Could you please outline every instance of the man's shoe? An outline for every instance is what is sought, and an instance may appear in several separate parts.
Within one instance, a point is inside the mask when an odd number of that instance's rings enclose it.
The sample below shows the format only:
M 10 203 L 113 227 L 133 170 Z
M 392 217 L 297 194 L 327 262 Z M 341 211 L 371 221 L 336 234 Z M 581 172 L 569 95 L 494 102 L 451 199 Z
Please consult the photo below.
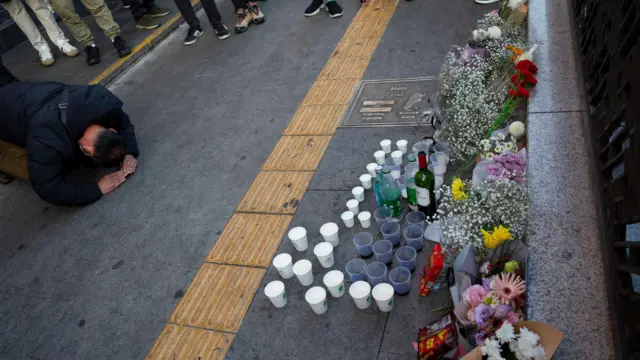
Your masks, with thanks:
M 0 184 L 8 184 L 12 182 L 14 178 L 10 175 L 1 171 L 0 172 Z
M 311 4 L 306 8 L 304 15 L 308 17 L 314 16 L 315 15 L 319 13 L 322 8 L 324 8 L 325 5 L 323 0 L 313 0 Z
M 200 28 L 189 28 L 186 36 L 184 42 L 185 45 L 190 45 L 195 43 L 199 37 L 203 34 L 203 30 Z
M 254 24 L 261 24 L 265 22 L 265 17 L 261 10 L 260 9 L 257 2 L 255 1 L 251 1 L 247 3 L 248 11 L 251 16 L 253 25 Z
M 328 10 L 330 18 L 335 18 L 339 17 L 343 15 L 343 11 L 340 5 L 334 0 L 331 0 L 326 3 L 326 9 Z
M 113 44 L 115 48 L 117 51 L 119 57 L 122 58 L 127 56 L 131 54 L 132 51 L 125 40 L 119 36 L 115 36 L 113 40 Z
M 50 66 L 54 64 L 55 60 L 52 54 L 50 49 L 48 47 L 38 51 L 41 64 L 45 66 Z
M 252 19 L 251 15 L 250 15 L 246 9 L 238 9 L 236 13 L 238 18 L 238 21 L 235 27 L 235 32 L 238 34 L 242 33 L 246 31 L 247 31 Z
M 79 53 L 78 49 L 70 44 L 68 41 L 64 41 L 57 44 L 57 46 L 66 56 L 71 57 L 76 57 Z
M 146 29 L 150 30 L 159 27 L 159 24 L 155 23 L 154 20 L 153 16 L 149 15 L 150 14 L 145 14 L 144 16 L 139 19 L 136 20 L 136 28 L 141 29 Z
M 87 45 L 84 50 L 86 54 L 86 61 L 89 66 L 92 66 L 97 64 L 101 62 L 100 56 L 100 52 L 98 47 L 94 45 Z
M 154 18 L 167 16 L 171 13 L 171 9 L 154 6 L 147 11 L 147 15 L 149 15 Z
M 230 37 L 230 33 L 228 29 L 223 23 L 219 22 L 219 23 L 214 24 L 214 30 L 218 39 L 222 40 L 226 39 Z

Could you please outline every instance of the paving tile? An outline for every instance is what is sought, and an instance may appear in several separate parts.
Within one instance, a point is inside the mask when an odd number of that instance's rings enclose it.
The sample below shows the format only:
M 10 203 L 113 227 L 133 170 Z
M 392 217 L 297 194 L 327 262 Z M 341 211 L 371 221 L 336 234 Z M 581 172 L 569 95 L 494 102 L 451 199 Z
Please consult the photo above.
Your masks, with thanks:
M 317 81 L 309 91 L 307 95 L 303 101 L 303 105 L 334 105 L 347 104 L 350 100 L 358 80 L 352 79 L 346 80 L 327 80 Z
M 329 60 L 323 70 L 317 78 L 321 80 L 340 79 L 360 79 L 366 69 L 371 58 L 370 56 L 359 56 L 355 57 L 336 57 Z
M 314 171 L 318 166 L 332 137 L 330 136 L 282 136 L 280 140 L 276 145 L 271 154 L 263 166 L 263 170 L 303 170 Z
M 323 158 L 309 187 L 312 190 L 350 190 L 354 187 L 360 185 L 359 176 L 367 172 L 366 165 L 375 161 L 373 153 L 380 148 L 379 142 L 384 139 L 391 139 L 394 144 L 396 140 L 406 139 L 411 147 L 414 142 L 431 133 L 430 127 L 395 127 L 359 128 L 339 128 L 336 133 Z M 352 139 L 361 139 L 356 142 Z
M 237 331 L 265 272 L 263 269 L 205 263 L 203 264 L 182 300 L 175 309 L 169 320 L 172 323 L 193 326 L 207 329 L 233 332 Z
M 311 172 L 261 171 L 239 205 L 237 211 L 244 212 L 260 212 L 290 214 L 294 213 L 313 175 Z
M 159 360 L 192 359 L 209 360 L 224 359 L 225 355 L 233 340 L 234 335 L 230 334 L 201 329 L 168 324 L 163 330 L 146 357 L 147 360 Z
M 281 215 L 247 214 L 235 213 L 227 224 L 224 231 L 210 252 L 205 261 L 226 264 L 268 267 L 291 220 L 291 216 Z
M 303 135 L 326 134 L 333 134 L 338 126 L 343 114 L 348 105 L 316 105 L 314 106 L 300 106 L 285 131 L 283 135 Z

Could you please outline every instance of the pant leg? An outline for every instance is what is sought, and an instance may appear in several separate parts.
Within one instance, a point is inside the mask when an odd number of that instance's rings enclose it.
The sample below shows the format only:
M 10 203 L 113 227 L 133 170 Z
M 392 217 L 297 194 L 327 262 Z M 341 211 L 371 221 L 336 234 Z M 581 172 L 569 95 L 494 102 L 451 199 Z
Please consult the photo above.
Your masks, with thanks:
M 185 21 L 189 26 L 191 28 L 196 28 L 200 27 L 200 23 L 191 4 L 190 0 L 174 0 L 175 3 Z
M 20 147 L 6 142 L 0 141 L 0 171 L 4 172 L 15 177 L 28 181 L 29 179 L 27 160 L 27 153 L 26 149 Z
M 120 27 L 115 21 L 111 12 L 104 0 L 82 0 L 82 2 L 92 15 L 97 23 L 109 39 L 112 39 L 120 34 Z
M 143 17 L 147 13 L 149 9 L 154 8 L 155 4 L 154 0 L 132 0 L 130 9 L 133 17 L 137 20 Z
M 13 0 L 7 3 L 2 3 L 3 6 L 28 39 L 34 48 L 39 51 L 50 48 L 49 47 L 46 41 L 42 36 L 39 30 L 26 10 L 20 0 Z
M 76 10 L 74 5 L 73 0 L 52 0 L 51 5 L 54 11 L 58 14 L 69 29 L 76 40 L 86 46 L 94 43 L 94 39 L 88 26 L 82 20 Z
M 11 83 L 18 82 L 20 81 L 16 78 L 14 76 L 4 65 L 0 55 L 0 87 L 10 84 Z
M 215 3 L 215 0 L 201 0 L 201 3 L 203 7 L 211 25 L 213 26 L 217 23 L 221 22 L 222 17 Z
M 247 9 L 247 0 L 232 0 L 232 2 L 234 6 L 236 11 L 239 9 Z
M 52 9 L 42 0 L 25 0 L 27 4 L 34 12 L 40 22 L 43 26 L 49 37 L 52 42 L 57 45 L 68 41 L 63 32 L 57 24 Z

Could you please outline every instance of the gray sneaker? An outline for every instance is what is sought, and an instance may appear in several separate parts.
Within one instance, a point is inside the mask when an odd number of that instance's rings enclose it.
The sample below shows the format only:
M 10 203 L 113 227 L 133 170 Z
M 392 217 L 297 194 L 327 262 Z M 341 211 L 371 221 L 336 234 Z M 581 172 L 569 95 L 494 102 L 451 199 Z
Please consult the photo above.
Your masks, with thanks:
M 146 14 L 141 18 L 137 20 L 136 21 L 136 28 L 141 29 L 146 29 L 150 30 L 159 27 L 159 24 L 155 23 L 153 16 L 149 15 L 150 14 Z

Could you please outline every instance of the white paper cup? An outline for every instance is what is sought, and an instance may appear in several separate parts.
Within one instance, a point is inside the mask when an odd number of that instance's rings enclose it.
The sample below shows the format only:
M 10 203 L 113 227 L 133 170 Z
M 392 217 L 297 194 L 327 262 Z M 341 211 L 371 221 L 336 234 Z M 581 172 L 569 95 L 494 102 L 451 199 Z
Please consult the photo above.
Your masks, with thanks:
M 357 215 L 359 212 L 359 201 L 355 199 L 350 199 L 352 200 L 347 201 L 346 205 L 348 209 L 348 210 Z
M 355 221 L 354 219 L 355 215 L 350 211 L 345 211 L 347 212 L 342 213 L 341 217 L 344 223 L 347 228 L 351 228 L 355 225 Z
M 391 153 L 391 156 L 395 165 L 402 165 L 402 160 L 403 154 L 401 151 L 397 150 Z
M 301 251 L 306 251 L 308 248 L 308 242 L 306 234 L 307 234 L 306 229 L 302 227 L 295 227 L 288 232 L 288 236 L 296 250 Z
M 330 268 L 334 265 L 334 261 L 333 246 L 328 242 L 322 242 L 314 247 L 314 253 L 317 257 L 322 267 L 326 268 Z
M 309 260 L 303 259 L 296 262 L 293 266 L 293 271 L 296 276 L 300 282 L 304 286 L 310 286 L 313 282 L 312 264 Z
M 384 151 L 380 150 L 374 153 L 374 157 L 378 165 L 385 165 L 385 160 L 386 154 Z
M 358 219 L 360 223 L 363 228 L 369 228 L 371 225 L 371 213 L 367 211 L 363 211 L 358 214 Z
M 369 175 L 372 177 L 370 178 L 376 178 L 377 176 L 376 170 L 378 165 L 377 163 L 368 163 L 366 167 L 367 170 Z
M 400 151 L 404 154 L 406 154 L 407 153 L 408 141 L 403 139 L 402 140 L 398 140 L 396 143 L 396 145 L 399 151 Z
M 381 141 L 380 144 L 382 151 L 383 151 L 388 154 L 389 153 L 391 152 L 391 140 L 385 139 Z
M 291 278 L 294 274 L 293 275 L 292 262 L 292 256 L 286 253 L 283 253 L 276 256 L 273 260 L 272 264 L 276 269 L 283 279 L 287 279 Z
M 371 189 L 372 187 L 372 176 L 369 174 L 364 174 L 360 176 L 359 179 L 363 188 L 366 189 Z
M 326 242 L 328 242 L 334 247 L 339 245 L 339 237 L 338 232 L 339 228 L 337 224 L 330 222 L 331 223 L 326 223 L 320 228 L 320 232 Z
M 371 287 L 369 283 L 365 281 L 356 281 L 350 286 L 349 291 L 350 296 L 352 297 L 356 305 L 360 309 L 366 309 L 370 306 L 371 302 Z
M 323 282 L 329 291 L 332 296 L 336 298 L 339 298 L 343 296 L 345 292 L 344 279 L 344 275 L 341 271 L 337 270 L 332 270 L 327 273 L 323 278 Z
M 372 293 L 373 298 L 375 299 L 379 309 L 384 312 L 388 312 L 392 310 L 393 306 L 393 302 L 394 290 L 393 286 L 387 283 L 380 283 L 373 288 Z
M 272 281 L 265 286 L 264 293 L 270 300 L 276 308 L 281 308 L 285 306 L 287 302 L 287 299 L 285 291 L 285 286 L 283 282 L 279 281 Z
M 320 286 L 316 286 L 311 288 L 307 291 L 305 295 L 305 299 L 309 304 L 314 312 L 319 315 L 323 314 L 327 311 L 328 305 L 327 307 L 326 290 Z
M 364 188 L 359 186 L 352 189 L 352 193 L 354 197 L 358 202 L 362 202 L 365 200 L 364 189 Z

